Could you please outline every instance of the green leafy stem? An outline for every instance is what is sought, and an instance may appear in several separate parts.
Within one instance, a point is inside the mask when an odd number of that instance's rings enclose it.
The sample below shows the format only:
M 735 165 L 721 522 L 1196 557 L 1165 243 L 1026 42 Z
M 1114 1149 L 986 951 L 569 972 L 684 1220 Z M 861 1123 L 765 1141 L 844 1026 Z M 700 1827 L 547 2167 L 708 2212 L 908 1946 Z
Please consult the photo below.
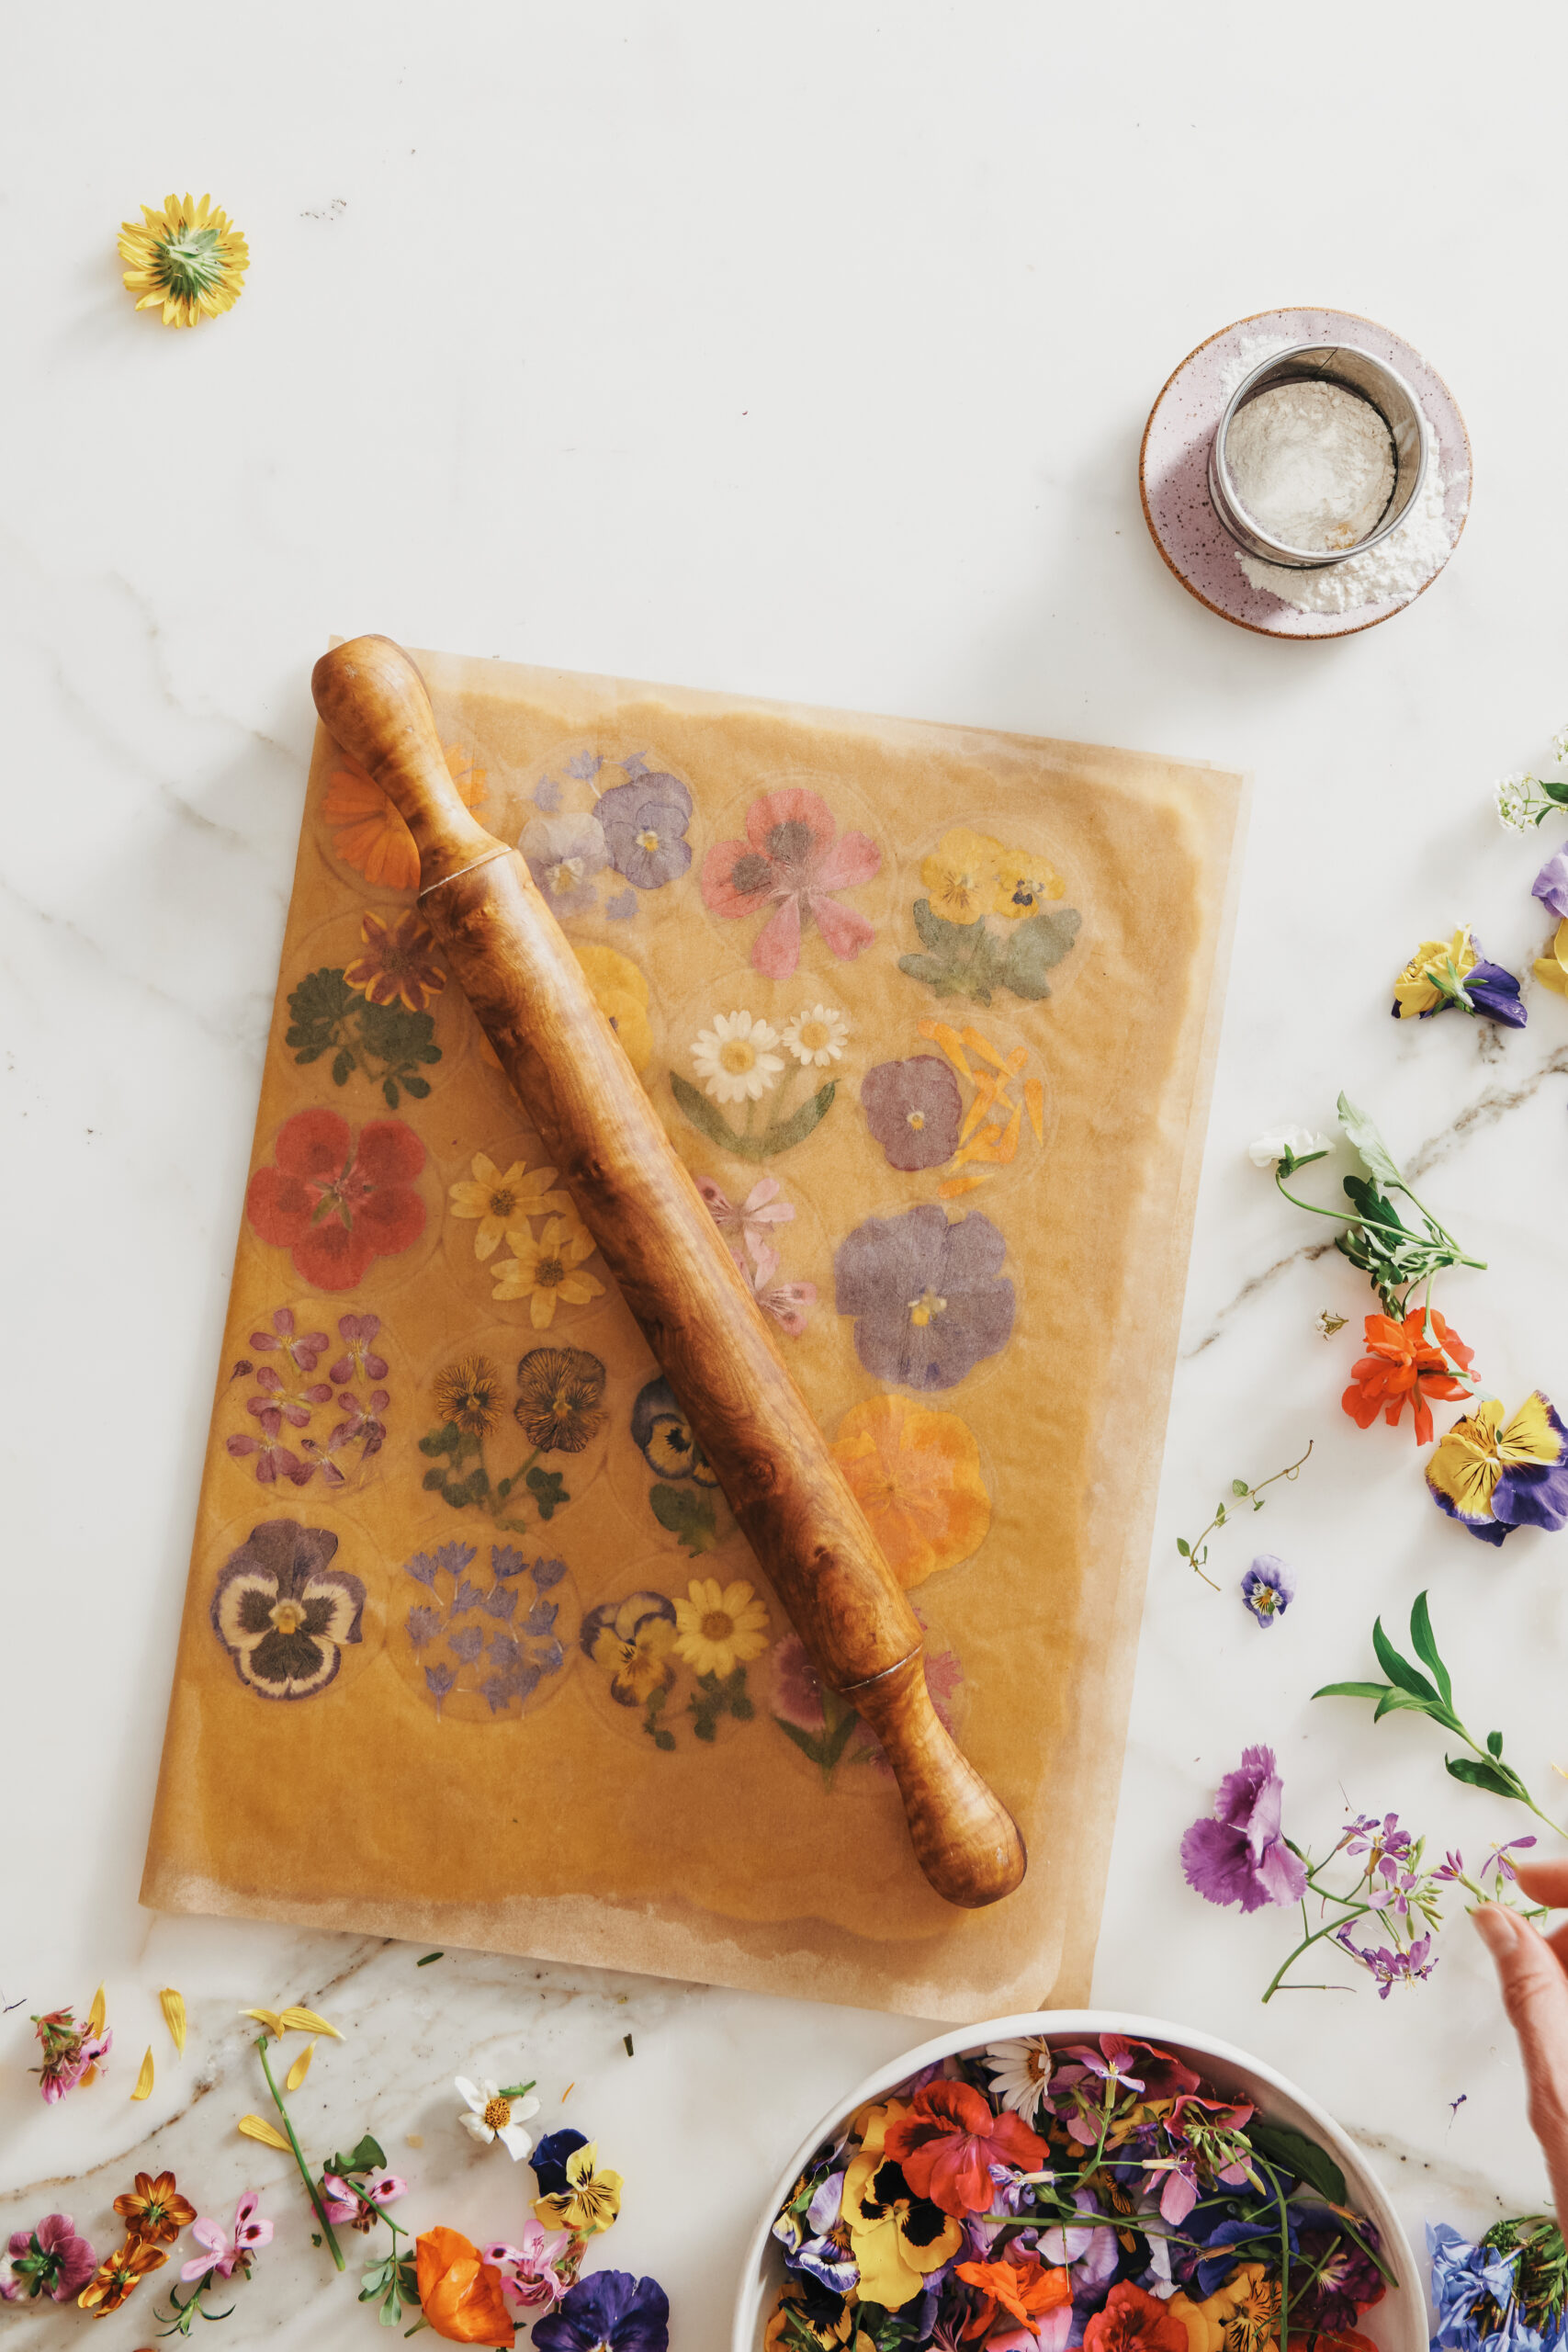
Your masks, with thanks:
M 1344 1681 L 1325 1686 L 1313 1694 L 1314 1699 L 1336 1696 L 1375 1701 L 1374 1723 L 1397 1711 L 1420 1713 L 1471 1750 L 1469 1756 L 1445 1757 L 1446 1770 L 1457 1781 L 1526 1806 L 1560 1837 L 1566 1833 L 1538 1805 L 1519 1774 L 1503 1759 L 1504 1734 L 1490 1731 L 1483 1744 L 1468 1729 L 1454 1709 L 1450 1675 L 1438 1652 L 1431 1624 L 1427 1592 L 1418 1595 L 1410 1614 L 1409 1638 L 1417 1658 L 1431 1671 L 1426 1675 L 1392 1645 L 1378 1618 L 1373 1626 L 1372 1645 L 1388 1681 Z
M 536 1467 L 542 1448 L 537 1448 L 510 1475 L 492 1480 L 485 1463 L 482 1437 L 450 1421 L 428 1431 L 418 1442 L 421 1453 L 434 1459 L 434 1466 L 423 1473 L 423 1490 L 438 1493 L 456 1510 L 477 1505 L 485 1509 L 499 1530 L 524 1532 L 529 1525 L 527 1519 L 507 1515 L 508 1505 L 520 1486 L 532 1497 L 539 1521 L 547 1521 L 571 1498 L 561 1474 Z
M 420 1101 L 430 1095 L 430 1082 L 418 1072 L 442 1059 L 431 1013 L 409 1012 L 400 1005 L 381 1007 L 348 986 L 344 969 L 322 968 L 307 975 L 288 997 L 292 1023 L 285 1036 L 298 1064 L 310 1064 L 333 1052 L 332 1079 L 341 1089 L 356 1069 L 379 1088 L 389 1108 L 397 1109 L 403 1092 Z
M 824 1118 L 836 1098 L 837 1081 L 829 1080 L 785 1116 L 776 1104 L 771 1120 L 760 1129 L 755 1125 L 756 1103 L 748 1101 L 742 1129 L 734 1129 L 713 1100 L 677 1072 L 670 1072 L 670 1084 L 677 1104 L 694 1126 L 722 1148 L 745 1160 L 761 1162 L 789 1149 L 806 1139 Z M 793 1070 L 784 1079 L 780 1104 L 794 1075 Z
M 1483 1271 L 1487 1262 L 1472 1258 L 1414 1193 L 1373 1122 L 1341 1092 L 1337 1105 L 1339 1121 L 1366 1173 L 1345 1177 L 1342 1186 L 1354 1212 L 1347 1225 L 1342 1212 L 1314 1204 L 1288 1190 L 1287 1178 L 1325 1156 L 1321 1150 L 1298 1157 L 1287 1150 L 1275 1165 L 1275 1182 L 1282 1196 L 1303 1211 L 1345 1225 L 1335 1245 L 1350 1262 L 1367 1274 L 1387 1314 L 1402 1320 L 1412 1289 L 1426 1283 L 1427 1336 L 1431 1340 L 1430 1285 L 1436 1272 L 1459 1264 Z M 1420 1231 L 1404 1223 L 1392 1195 L 1403 1194 L 1423 1221 Z M 1451 1374 L 1472 1387 L 1474 1381 L 1444 1353 Z
M 824 1684 L 820 1694 L 824 1721 L 820 1733 L 809 1731 L 775 1713 L 773 1719 L 779 1729 L 820 1770 L 825 1788 L 830 1788 L 837 1769 L 855 1731 L 862 1725 L 861 1715 Z M 867 1759 L 873 1751 L 865 1750 Z
M 1231 1481 L 1231 1504 L 1222 1499 L 1215 1509 L 1214 1516 L 1197 1539 L 1176 1538 L 1176 1547 L 1179 1555 L 1186 1559 L 1197 1574 L 1216 1591 L 1220 1589 L 1214 1579 L 1205 1575 L 1209 1540 L 1238 1514 L 1240 1501 L 1247 1500 L 1255 1512 L 1264 1508 L 1264 1489 L 1281 1480 L 1294 1481 L 1311 1454 L 1314 1442 L 1310 1441 L 1304 1453 L 1293 1463 L 1253 1487 L 1238 1477 Z
M 912 907 L 914 923 L 926 953 L 899 956 L 898 969 L 931 987 L 940 999 L 963 996 L 988 1006 L 997 989 L 1005 989 L 1026 1001 L 1039 1001 L 1052 994 L 1046 975 L 1069 953 L 1081 925 L 1079 911 L 1066 907 L 1010 922 L 1002 933 L 991 929 L 983 916 L 970 924 L 956 924 L 933 912 L 928 899 L 920 899 Z

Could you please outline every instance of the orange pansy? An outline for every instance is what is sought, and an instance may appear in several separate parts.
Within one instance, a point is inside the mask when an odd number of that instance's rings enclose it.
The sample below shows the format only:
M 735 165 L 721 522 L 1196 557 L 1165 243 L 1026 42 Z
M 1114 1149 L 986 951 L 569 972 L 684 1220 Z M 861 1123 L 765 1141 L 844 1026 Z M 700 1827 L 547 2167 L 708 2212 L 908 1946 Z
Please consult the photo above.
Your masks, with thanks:
M 966 1423 L 956 1414 L 933 1409 L 897 1396 L 884 1394 L 852 1408 L 840 1423 L 831 1451 L 858 1500 L 891 1570 L 906 1590 L 971 1556 L 988 1532 L 992 1509 L 982 1475 L 977 1442 Z
M 347 758 L 332 775 L 321 811 L 332 831 L 333 851 L 372 884 L 398 889 L 414 889 L 419 880 L 419 855 L 406 823 L 381 788 L 358 763 Z M 471 808 L 483 803 L 487 773 L 474 765 L 470 755 L 455 743 L 446 748 L 446 763 L 464 805 Z

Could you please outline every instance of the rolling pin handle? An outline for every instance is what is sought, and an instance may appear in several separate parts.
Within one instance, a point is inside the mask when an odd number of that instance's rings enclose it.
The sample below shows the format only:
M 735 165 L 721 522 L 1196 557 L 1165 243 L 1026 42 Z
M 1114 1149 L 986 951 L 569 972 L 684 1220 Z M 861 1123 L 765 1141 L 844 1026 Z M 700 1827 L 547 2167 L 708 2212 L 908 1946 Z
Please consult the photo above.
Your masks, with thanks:
M 891 1669 L 842 1694 L 853 1705 L 882 1745 L 900 1791 L 917 1858 L 934 1890 L 949 1902 L 965 1908 L 980 1908 L 1010 1894 L 1021 1882 L 1027 1866 L 1027 1849 L 1015 1821 L 964 1756 L 935 1712 L 926 1680 L 922 1649 Z
M 360 763 L 387 794 L 412 833 L 420 858 L 420 895 L 505 851 L 467 809 L 446 766 L 425 681 L 402 649 L 383 636 L 358 637 L 328 651 L 314 666 L 311 684 L 318 712 L 339 747 Z

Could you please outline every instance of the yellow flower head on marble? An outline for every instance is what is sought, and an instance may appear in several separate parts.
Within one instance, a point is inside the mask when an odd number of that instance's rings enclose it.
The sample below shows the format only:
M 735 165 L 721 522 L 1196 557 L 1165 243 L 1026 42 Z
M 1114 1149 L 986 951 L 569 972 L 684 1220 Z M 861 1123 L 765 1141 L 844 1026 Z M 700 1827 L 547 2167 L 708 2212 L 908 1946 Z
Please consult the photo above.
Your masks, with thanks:
M 1493 1496 L 1503 1472 L 1517 1464 L 1555 1464 L 1562 1456 L 1562 1442 L 1546 1397 L 1534 1391 L 1505 1424 L 1503 1404 L 1495 1398 L 1482 1401 L 1473 1412 L 1454 1424 L 1438 1442 L 1425 1473 L 1429 1487 L 1450 1504 L 1457 1514 L 1467 1521 L 1489 1517 Z
M 1557 993 L 1568 995 L 1568 917 L 1559 922 L 1548 955 L 1535 960 L 1532 967 L 1536 978 Z
M 1468 926 L 1461 926 L 1449 942 L 1425 940 L 1401 972 L 1394 987 L 1394 1008 L 1400 1019 L 1416 1018 L 1439 1010 L 1479 960 Z
M 539 2222 L 547 2229 L 564 2229 L 584 2237 L 607 2230 L 618 2216 L 624 2182 L 618 2172 L 598 2169 L 596 2143 L 591 2142 L 569 2154 L 565 2165 L 568 2186 L 565 2191 L 536 2199 L 533 2210 Z
M 249 260 L 247 242 L 206 194 L 196 203 L 187 193 L 183 199 L 171 193 L 160 212 L 142 206 L 142 222 L 123 221 L 118 241 L 120 256 L 129 265 L 122 282 L 138 296 L 137 310 L 160 307 L 164 326 L 187 327 L 228 311 L 240 297 Z

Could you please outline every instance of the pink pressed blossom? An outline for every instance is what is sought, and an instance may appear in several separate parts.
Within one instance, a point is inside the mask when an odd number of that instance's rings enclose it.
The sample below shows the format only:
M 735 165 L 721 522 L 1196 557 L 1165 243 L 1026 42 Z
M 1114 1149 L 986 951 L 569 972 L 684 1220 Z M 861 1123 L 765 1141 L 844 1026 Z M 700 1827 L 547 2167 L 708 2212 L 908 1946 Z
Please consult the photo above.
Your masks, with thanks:
M 269 1414 L 277 1413 L 296 1430 L 309 1427 L 311 1408 L 330 1401 L 333 1391 L 329 1382 L 287 1385 L 281 1375 L 270 1366 L 262 1366 L 255 1374 L 257 1385 L 266 1393 L 263 1397 L 247 1399 L 247 1409 L 265 1424 Z
M 766 1241 L 765 1227 L 795 1218 L 795 1207 L 778 1199 L 781 1187 L 775 1178 L 765 1176 L 752 1188 L 743 1203 L 735 1205 L 712 1178 L 698 1177 L 698 1188 L 716 1222 L 727 1232 L 736 1231 L 744 1246 L 749 1250 Z
M 788 1336 L 798 1338 L 807 1329 L 807 1312 L 818 1298 L 817 1286 L 809 1282 L 775 1283 L 774 1279 L 780 1264 L 779 1252 L 766 1244 L 750 1246 L 750 1266 L 739 1253 L 731 1252 L 759 1306 L 775 1318 Z
M 180 2275 L 182 2282 L 189 2284 L 210 2274 L 228 2279 L 237 2272 L 247 2276 L 255 2252 L 274 2239 L 274 2223 L 268 2219 L 257 2218 L 258 2192 L 247 2189 L 238 2202 L 231 2236 L 226 2235 L 219 2222 L 201 2216 L 191 2224 L 192 2235 L 207 2251 L 183 2266 Z
M 835 839 L 836 822 L 826 803 L 814 791 L 791 787 L 759 795 L 747 812 L 744 838 L 716 842 L 705 854 L 701 874 L 701 891 L 708 908 L 723 919 L 739 919 L 773 908 L 771 915 L 753 943 L 750 960 L 755 969 L 773 978 L 788 978 L 798 963 L 803 923 L 809 916 L 834 955 L 846 960 L 859 955 L 875 934 L 865 916 L 840 903 L 835 893 L 869 882 L 880 871 L 881 852 L 866 834 L 851 831 Z
M 330 1343 L 325 1332 L 297 1333 L 294 1312 L 287 1307 L 276 1311 L 271 1318 L 273 1328 L 271 1333 L 256 1330 L 250 1335 L 251 1344 L 260 1351 L 282 1351 L 305 1373 L 312 1372 L 319 1356 Z
M 536 2221 L 524 2224 L 521 2245 L 498 2240 L 481 2248 L 481 2259 L 500 2269 L 505 2289 L 525 2310 L 551 2311 L 559 2303 L 570 2284 L 572 2238 L 567 2231 L 546 2231 Z
M 266 1443 L 248 1434 L 235 1434 L 226 1438 L 226 1451 L 237 1460 L 256 1454 L 255 1475 L 260 1483 L 273 1483 L 281 1476 L 300 1487 L 308 1484 L 313 1474 L 313 1465 L 302 1463 L 288 1447 L 275 1440 Z
M 378 2167 L 353 2183 L 331 2172 L 324 2175 L 321 2184 L 326 2218 L 331 2223 L 350 2222 L 367 2231 L 373 2219 L 367 2206 L 379 2208 L 389 2204 L 406 2193 L 407 2181 Z
M 388 1360 L 372 1347 L 380 1329 L 380 1317 L 371 1313 L 348 1315 L 339 1318 L 338 1330 L 346 1351 L 331 1365 L 329 1378 L 339 1387 L 359 1377 L 375 1384 L 385 1378 L 389 1370 Z

